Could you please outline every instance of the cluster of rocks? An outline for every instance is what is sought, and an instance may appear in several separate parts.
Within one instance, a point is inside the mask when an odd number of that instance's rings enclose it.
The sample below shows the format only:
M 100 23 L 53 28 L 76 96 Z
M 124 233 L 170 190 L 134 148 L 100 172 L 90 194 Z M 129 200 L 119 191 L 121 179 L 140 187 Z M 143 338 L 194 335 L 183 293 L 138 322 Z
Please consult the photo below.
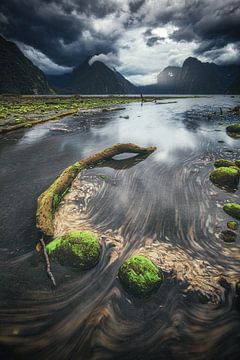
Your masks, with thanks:
M 74 267 L 83 270 L 87 270 L 96 266 L 100 258 L 102 247 L 96 235 L 89 231 L 73 231 L 53 240 L 46 246 L 46 250 L 49 255 L 58 260 L 61 265 Z M 150 259 L 142 255 L 134 255 L 125 260 L 119 269 L 118 276 L 123 287 L 129 292 L 136 296 L 140 297 L 149 295 L 156 290 L 163 283 L 163 277 L 161 269 Z
M 214 164 L 215 168 L 210 174 L 210 179 L 214 185 L 229 191 L 234 192 L 238 189 L 240 174 L 240 160 L 235 160 L 235 161 L 223 159 L 217 159 Z M 237 233 L 235 232 L 238 228 L 238 224 L 237 220 L 240 220 L 240 204 L 236 203 L 226 203 L 223 207 L 224 212 L 230 216 L 236 220 L 232 220 L 228 221 L 227 224 L 228 229 L 222 231 L 220 236 L 225 242 L 230 243 L 235 242 L 237 238 Z M 232 135 L 234 130 L 236 137 L 240 136 L 240 124 L 234 124 L 227 127 L 227 132 L 231 132 Z M 236 294 L 239 298 L 240 294 L 240 280 L 236 284 Z

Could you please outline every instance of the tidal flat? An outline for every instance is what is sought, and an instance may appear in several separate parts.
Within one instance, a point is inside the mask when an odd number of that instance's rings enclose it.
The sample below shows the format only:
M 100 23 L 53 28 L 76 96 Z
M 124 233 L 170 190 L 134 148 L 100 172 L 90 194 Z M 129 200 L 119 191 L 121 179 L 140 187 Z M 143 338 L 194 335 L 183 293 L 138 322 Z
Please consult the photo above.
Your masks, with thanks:
M 239 296 L 236 285 L 240 277 L 240 235 L 238 226 L 234 226 L 235 241 L 226 243 L 220 234 L 228 229 L 229 222 L 239 223 L 223 210 L 226 204 L 239 203 L 238 182 L 234 182 L 234 189 L 216 186 L 209 177 L 217 164 L 237 167 L 240 156 L 239 138 L 230 137 L 225 128 L 240 121 L 239 114 L 231 111 L 240 101 L 239 96 L 211 96 L 203 97 L 159 99 L 143 103 L 135 102 L 124 103 L 124 108 L 114 111 L 82 112 L 62 118 L 56 122 L 51 121 L 0 135 L 1 246 L 0 251 L 1 286 L 0 297 L 0 330 L 1 354 L 3 358 L 26 359 L 34 357 L 38 359 L 119 359 L 123 360 L 168 359 L 172 360 L 193 359 L 237 359 L 239 355 L 239 327 L 240 323 Z M 37 229 L 35 219 L 38 198 L 65 168 L 117 143 L 133 143 L 143 147 L 157 147 L 147 158 L 133 157 L 131 153 L 118 155 L 108 162 L 83 171 L 74 180 L 68 192 L 60 201 L 54 219 L 54 238 L 72 230 L 94 231 L 101 244 L 101 253 L 95 266 L 89 270 L 81 271 L 50 257 L 52 271 L 57 282 L 54 288 L 46 273 L 46 266 L 42 252 L 35 249 L 42 235 Z M 163 281 L 160 287 L 147 297 L 138 298 L 126 291 L 119 280 L 118 273 L 125 260 L 135 254 L 147 257 L 163 270 Z M 53 239 L 45 237 L 46 244 Z
M 125 97 L 109 96 L 101 97 L 73 95 L 71 96 L 59 96 L 55 95 L 49 96 L 12 96 L 8 95 L 4 96 L 0 96 L 0 132 L 9 132 L 24 127 L 30 127 L 39 123 L 57 119 L 71 115 L 77 115 L 81 112 L 88 112 L 92 111 L 96 112 L 103 111 L 109 111 L 114 110 L 114 106 L 126 104 L 135 101 L 139 101 L 139 98 L 135 97 Z

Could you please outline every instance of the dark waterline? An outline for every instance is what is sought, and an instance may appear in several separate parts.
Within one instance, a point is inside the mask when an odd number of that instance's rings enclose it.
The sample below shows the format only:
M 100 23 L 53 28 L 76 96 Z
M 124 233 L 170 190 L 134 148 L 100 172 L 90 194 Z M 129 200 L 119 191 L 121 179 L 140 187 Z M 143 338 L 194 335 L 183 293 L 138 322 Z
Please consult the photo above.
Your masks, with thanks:
M 142 146 L 157 145 L 157 152 L 133 167 L 125 170 L 101 169 L 102 173 L 106 174 L 116 182 L 90 204 L 92 223 L 104 230 L 121 228 L 122 235 L 131 246 L 126 246 L 125 255 L 149 237 L 174 245 L 180 245 L 192 256 L 198 256 L 213 264 L 240 272 L 239 259 L 239 239 L 234 245 L 224 244 L 217 236 L 224 227 L 228 218 L 217 205 L 227 200 L 239 201 L 239 193 L 228 194 L 209 183 L 208 176 L 214 159 L 219 157 L 239 159 L 239 141 L 227 137 L 224 126 L 217 125 L 219 121 L 234 121 L 234 116 L 219 117 L 219 109 L 239 104 L 239 98 L 218 96 L 210 98 L 178 99 L 176 103 L 157 105 L 152 103 L 128 105 L 124 111 L 71 118 L 37 126 L 31 129 L 14 132 L 0 138 L 1 239 L 0 250 L 1 285 L 0 336 L 3 358 L 76 359 L 237 359 L 239 354 L 239 314 L 233 305 L 233 292 L 226 286 L 225 295 L 219 304 L 212 304 L 196 294 L 187 297 L 179 283 L 170 280 L 148 300 L 134 300 L 125 293 L 115 278 L 122 259 L 111 264 L 108 260 L 112 250 L 106 245 L 99 265 L 90 272 L 80 274 L 53 263 L 53 268 L 58 284 L 57 289 L 52 290 L 41 256 L 35 253 L 34 248 L 39 236 L 35 228 L 36 197 L 52 182 L 58 173 L 70 164 L 109 145 L 120 142 L 132 142 Z M 128 115 L 129 119 L 119 118 Z

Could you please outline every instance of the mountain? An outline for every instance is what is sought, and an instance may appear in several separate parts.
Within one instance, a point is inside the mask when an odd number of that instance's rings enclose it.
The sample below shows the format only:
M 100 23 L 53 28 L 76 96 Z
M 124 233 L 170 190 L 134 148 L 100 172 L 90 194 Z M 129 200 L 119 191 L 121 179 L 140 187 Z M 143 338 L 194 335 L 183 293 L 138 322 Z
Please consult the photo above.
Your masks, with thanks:
M 139 92 L 139 91 L 133 84 L 123 77 L 120 73 L 115 70 L 111 69 L 103 63 L 99 61 L 95 61 L 92 65 L 89 65 L 88 59 L 79 66 L 74 69 L 71 73 L 62 75 L 54 76 L 48 76 L 48 79 L 51 84 L 57 88 L 60 93 L 68 93 L 91 94 L 135 94 Z
M 240 94 L 240 76 L 234 80 L 232 84 L 231 84 L 227 90 L 227 94 Z
M 0 34 L 0 93 L 23 94 L 48 94 L 53 93 L 44 74 L 41 70 L 40 70 L 27 58 L 24 55 L 16 45 L 12 42 L 5 40 Z
M 234 65 L 224 66 L 213 63 L 204 63 L 193 57 L 189 57 L 184 62 L 182 67 L 176 67 L 170 66 L 166 68 L 158 75 L 156 84 L 150 85 L 141 89 L 145 93 L 148 91 L 163 94 L 224 94 L 233 82 L 240 74 L 240 66 Z

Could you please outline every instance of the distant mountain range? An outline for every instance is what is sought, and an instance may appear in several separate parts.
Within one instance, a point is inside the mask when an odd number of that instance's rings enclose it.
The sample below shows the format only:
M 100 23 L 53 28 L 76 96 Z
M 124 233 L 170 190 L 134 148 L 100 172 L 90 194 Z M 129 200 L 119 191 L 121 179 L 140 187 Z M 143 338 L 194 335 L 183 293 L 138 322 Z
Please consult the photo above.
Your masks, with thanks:
M 123 77 L 120 73 L 115 70 L 111 69 L 103 63 L 99 61 L 95 61 L 92 65 L 89 65 L 89 61 L 88 59 L 81 64 L 81 65 L 74 69 L 71 73 L 57 76 L 48 76 L 48 79 L 51 85 L 55 87 L 57 92 L 70 94 L 74 93 L 87 94 L 135 94 L 140 92 L 133 84 Z
M 190 57 L 185 60 L 182 67 L 169 66 L 159 73 L 155 84 L 144 86 L 135 86 L 118 72 L 99 61 L 95 61 L 92 65 L 89 65 L 89 59 L 85 60 L 82 64 L 75 68 L 71 73 L 55 76 L 46 75 L 31 62 L 20 50 L 14 43 L 6 40 L 0 34 L 0 93 L 13 94 L 49 94 L 53 93 L 66 94 L 138 94 L 141 92 L 147 94 L 240 94 L 240 66 L 235 65 L 223 66 L 212 63 L 204 63 L 195 58 Z
M 217 65 L 214 63 L 204 63 L 193 57 L 189 57 L 184 62 L 182 67 L 168 66 L 157 76 L 157 83 L 148 86 L 140 87 L 143 93 L 156 94 L 220 94 L 231 93 L 236 88 L 234 85 L 236 79 L 240 77 L 240 66 L 234 65 L 225 66 Z
M 6 40 L 0 35 L 0 93 L 23 94 L 49 94 L 52 92 L 47 80 L 43 72 L 39 69 L 27 58 L 24 55 L 14 43 Z

